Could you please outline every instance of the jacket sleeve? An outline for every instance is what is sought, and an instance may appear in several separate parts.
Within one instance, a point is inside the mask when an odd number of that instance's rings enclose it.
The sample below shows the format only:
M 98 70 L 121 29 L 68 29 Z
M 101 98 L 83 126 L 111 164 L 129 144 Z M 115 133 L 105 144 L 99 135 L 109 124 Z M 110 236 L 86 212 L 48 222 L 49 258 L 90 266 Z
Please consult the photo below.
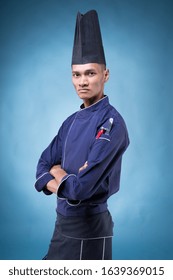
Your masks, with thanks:
M 95 139 L 90 151 L 88 158 L 88 167 L 79 173 L 77 174 L 69 174 L 64 177 L 61 182 L 59 186 L 57 196 L 62 199 L 77 200 L 84 200 L 89 198 L 93 196 L 96 192 L 101 184 L 107 177 L 123 153 L 126 149 L 129 143 L 127 131 L 125 126 L 121 123 L 116 122 L 112 127 L 111 131 L 109 135 L 103 134 L 99 139 Z
M 36 178 L 35 187 L 39 192 L 42 191 L 46 194 L 52 194 L 48 189 L 47 191 L 46 184 L 51 180 L 55 178 L 49 173 L 49 172 L 52 166 L 57 164 L 61 164 L 62 152 L 62 127 L 61 127 L 58 133 L 54 138 L 48 147 L 42 153 L 37 165 Z

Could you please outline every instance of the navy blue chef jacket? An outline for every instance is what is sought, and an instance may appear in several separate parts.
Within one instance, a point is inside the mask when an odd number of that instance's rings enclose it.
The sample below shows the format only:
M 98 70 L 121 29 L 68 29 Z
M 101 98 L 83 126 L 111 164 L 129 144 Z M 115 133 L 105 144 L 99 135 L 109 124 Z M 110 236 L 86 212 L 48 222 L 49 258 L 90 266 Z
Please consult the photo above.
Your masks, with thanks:
M 119 190 L 121 167 L 122 156 L 129 143 L 128 134 L 124 120 L 114 107 L 110 105 L 108 97 L 104 96 L 101 100 L 90 106 L 85 108 L 81 106 L 80 110 L 73 114 L 64 121 L 58 133 L 48 147 L 43 152 L 38 162 L 35 187 L 38 191 L 42 191 L 46 194 L 52 194 L 46 188 L 46 184 L 54 178 L 49 172 L 52 166 L 60 164 L 67 173 L 62 180 L 58 189 L 57 212 L 64 216 L 80 216 L 91 215 L 101 213 L 107 211 L 107 199 Z M 96 140 L 96 136 L 100 129 L 108 127 L 110 117 L 114 120 L 109 134 L 104 133 Z M 87 160 L 88 164 L 87 168 L 80 172 L 79 169 Z

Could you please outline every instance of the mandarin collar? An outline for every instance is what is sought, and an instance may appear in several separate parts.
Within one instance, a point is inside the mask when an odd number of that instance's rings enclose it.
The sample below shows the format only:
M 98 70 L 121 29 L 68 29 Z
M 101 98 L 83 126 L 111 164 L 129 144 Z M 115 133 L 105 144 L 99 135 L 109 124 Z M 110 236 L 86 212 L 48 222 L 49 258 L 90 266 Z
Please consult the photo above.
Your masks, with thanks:
M 108 96 L 105 95 L 104 97 L 92 105 L 85 108 L 83 104 L 80 106 L 80 110 L 78 112 L 78 117 L 84 117 L 89 114 L 96 111 L 101 110 L 101 109 L 106 107 L 109 103 L 109 99 Z

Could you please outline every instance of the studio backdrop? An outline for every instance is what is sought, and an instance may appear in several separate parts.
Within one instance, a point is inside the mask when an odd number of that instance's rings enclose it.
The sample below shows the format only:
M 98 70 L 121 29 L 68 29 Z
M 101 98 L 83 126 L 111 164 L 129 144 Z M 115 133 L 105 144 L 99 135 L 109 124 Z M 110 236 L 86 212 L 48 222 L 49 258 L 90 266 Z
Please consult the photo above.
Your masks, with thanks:
M 166 0 L 89 0 L 85 1 L 75 0 L 14 0 L 1 0 L 0 5 L 0 180 L 1 184 L 0 201 L 0 259 L 41 259 L 46 253 L 52 233 L 56 216 L 56 195 L 48 196 L 37 192 L 34 187 L 36 167 L 39 156 L 56 134 L 62 123 L 69 115 L 78 110 L 81 102 L 76 94 L 71 81 L 71 59 L 76 15 L 78 11 L 84 13 L 91 9 L 96 9 L 98 13 L 101 27 L 107 65 L 110 70 L 110 79 L 106 85 L 105 92 L 109 97 L 111 104 L 121 113 L 125 120 L 129 131 L 130 145 L 123 159 L 120 191 L 109 199 L 109 209 L 112 214 L 115 225 L 113 243 L 113 259 L 173 259 L 173 200 L 172 159 L 173 127 L 172 120 L 173 88 L 172 83 L 173 63 L 172 59 L 173 41 L 173 2 Z

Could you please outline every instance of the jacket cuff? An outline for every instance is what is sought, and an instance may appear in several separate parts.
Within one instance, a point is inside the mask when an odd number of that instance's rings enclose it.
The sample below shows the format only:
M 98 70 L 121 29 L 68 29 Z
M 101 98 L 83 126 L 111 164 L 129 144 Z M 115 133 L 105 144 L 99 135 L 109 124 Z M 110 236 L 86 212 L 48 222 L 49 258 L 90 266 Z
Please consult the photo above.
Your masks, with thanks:
M 54 194 L 45 187 L 43 188 L 43 192 L 45 195 L 49 195 Z
M 64 176 L 61 181 L 58 187 L 57 193 L 57 197 L 60 199 L 67 199 L 67 197 L 65 193 L 64 186 L 65 188 L 65 183 L 68 178 L 72 176 L 76 177 L 76 175 L 74 174 L 68 174 Z
M 37 179 L 35 183 L 35 187 L 38 192 L 40 192 L 42 191 L 46 194 L 51 194 L 51 192 L 46 189 L 46 186 L 49 181 L 54 179 L 54 177 L 48 172 L 45 173 L 39 177 Z

